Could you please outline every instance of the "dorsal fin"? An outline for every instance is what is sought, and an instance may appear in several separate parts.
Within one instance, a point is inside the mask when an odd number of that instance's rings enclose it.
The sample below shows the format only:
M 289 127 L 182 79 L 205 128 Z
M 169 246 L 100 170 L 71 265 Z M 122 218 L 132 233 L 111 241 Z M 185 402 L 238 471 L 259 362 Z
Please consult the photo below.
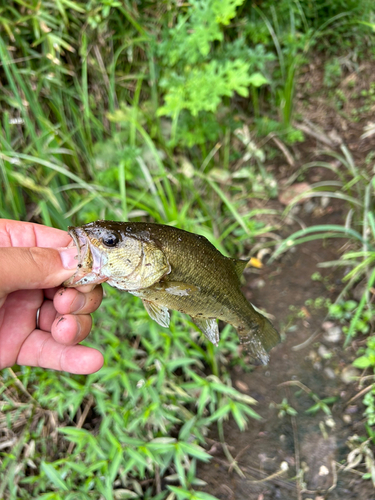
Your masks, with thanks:
M 235 271 L 237 275 L 238 278 L 240 279 L 242 275 L 244 270 L 249 267 L 253 267 L 260 268 L 262 267 L 262 264 L 260 260 L 256 258 L 253 257 L 249 259 L 251 260 L 246 260 L 232 259 L 233 262 L 235 267 Z

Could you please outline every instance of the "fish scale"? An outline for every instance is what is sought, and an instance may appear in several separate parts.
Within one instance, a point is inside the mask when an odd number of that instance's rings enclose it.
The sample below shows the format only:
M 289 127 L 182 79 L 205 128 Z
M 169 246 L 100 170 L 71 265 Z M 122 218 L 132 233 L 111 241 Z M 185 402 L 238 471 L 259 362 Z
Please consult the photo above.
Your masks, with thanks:
M 268 351 L 279 342 L 279 335 L 268 319 L 258 312 L 247 300 L 241 290 L 240 277 L 248 262 L 223 256 L 205 237 L 166 225 L 137 222 L 96 221 L 76 228 L 68 228 L 79 253 L 79 263 L 76 273 L 65 282 L 65 286 L 78 286 L 89 283 L 100 283 L 106 281 L 112 286 L 127 291 L 141 298 L 150 317 L 166 328 L 169 324 L 169 310 L 173 309 L 188 314 L 209 340 L 217 345 L 219 341 L 218 319 L 233 325 L 236 329 L 244 349 L 256 362 L 264 364 L 268 362 Z

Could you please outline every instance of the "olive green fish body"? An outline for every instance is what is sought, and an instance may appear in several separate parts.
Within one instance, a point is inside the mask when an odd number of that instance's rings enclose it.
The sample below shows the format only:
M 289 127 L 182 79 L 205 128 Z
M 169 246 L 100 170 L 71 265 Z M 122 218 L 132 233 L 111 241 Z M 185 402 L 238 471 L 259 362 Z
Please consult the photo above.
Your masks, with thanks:
M 242 344 L 249 354 L 265 365 L 268 360 L 268 352 L 279 340 L 279 335 L 268 320 L 253 308 L 243 295 L 240 288 L 240 277 L 248 262 L 224 257 L 205 237 L 168 226 L 148 223 L 128 222 L 97 221 L 78 228 L 70 228 L 70 232 L 78 248 L 80 261 L 75 275 L 66 282 L 66 286 L 77 286 L 87 283 L 97 283 L 106 281 L 111 285 L 129 292 L 141 298 L 148 312 L 153 319 L 163 326 L 169 326 L 169 309 L 177 310 L 189 315 L 210 341 L 217 345 L 219 340 L 217 319 L 223 320 L 236 328 Z

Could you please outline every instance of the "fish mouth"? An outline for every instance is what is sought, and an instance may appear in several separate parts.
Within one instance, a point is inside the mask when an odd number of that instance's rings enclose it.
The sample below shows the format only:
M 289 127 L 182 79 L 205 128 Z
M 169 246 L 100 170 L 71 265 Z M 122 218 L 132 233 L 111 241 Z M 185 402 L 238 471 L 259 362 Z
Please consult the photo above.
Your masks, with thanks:
M 79 227 L 68 227 L 68 233 L 72 239 L 70 246 L 75 245 L 77 250 L 77 269 L 73 276 L 64 282 L 62 286 L 71 287 L 75 287 L 83 285 L 101 283 L 109 279 L 100 275 L 101 263 L 101 256 L 96 247 L 90 243 L 90 239 L 84 229 Z
M 75 245 L 77 250 L 78 265 L 82 265 L 82 263 L 89 249 L 87 243 L 88 239 L 86 234 L 84 230 L 80 228 L 68 227 L 68 233 L 71 237 L 73 241 L 70 246 Z

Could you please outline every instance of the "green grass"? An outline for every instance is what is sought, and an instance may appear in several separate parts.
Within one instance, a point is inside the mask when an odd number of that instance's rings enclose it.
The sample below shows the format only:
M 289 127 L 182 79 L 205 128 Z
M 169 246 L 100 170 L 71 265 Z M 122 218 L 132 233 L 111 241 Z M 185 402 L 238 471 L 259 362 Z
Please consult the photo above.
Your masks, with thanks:
M 287 215 L 294 205 L 303 198 L 316 197 L 326 197 L 345 201 L 348 207 L 347 217 L 344 225 L 314 225 L 295 232 L 283 241 L 275 251 L 271 259 L 276 259 L 280 254 L 294 246 L 314 239 L 341 238 L 349 239 L 351 244 L 338 260 L 319 264 L 323 266 L 342 266 L 350 269 L 342 279 L 346 285 L 340 295 L 339 300 L 362 280 L 366 283 L 366 290 L 359 303 L 348 330 L 348 340 L 356 333 L 356 325 L 365 307 L 371 308 L 370 290 L 373 286 L 375 281 L 375 221 L 372 208 L 375 192 L 375 179 L 372 172 L 365 168 L 358 168 L 347 147 L 342 144 L 340 154 L 331 151 L 326 154 L 336 159 L 342 168 L 333 169 L 330 162 L 312 162 L 303 166 L 293 177 L 295 178 L 301 173 L 310 168 L 318 166 L 326 169 L 337 176 L 338 180 L 320 182 L 312 185 L 310 190 L 294 198 L 285 211 Z
M 172 316 L 170 331 L 150 322 L 138 299 L 106 287 L 107 296 L 100 310 L 95 316 L 95 328 L 88 344 L 99 346 L 104 350 L 105 366 L 99 373 L 88 376 L 74 377 L 46 370 L 23 368 L 18 372 L 18 380 L 22 387 L 22 393 L 9 397 L 8 386 L 14 381 L 4 370 L 2 390 L 2 412 L 9 432 L 16 426 L 22 425 L 10 454 L 3 454 L 1 469 L 3 490 L 19 498 L 66 498 L 67 492 L 74 498 L 164 498 L 169 486 L 163 495 L 157 494 L 159 480 L 164 477 L 167 485 L 176 485 L 193 490 L 200 483 L 194 473 L 196 461 L 207 461 L 210 457 L 204 450 L 205 436 L 212 425 L 232 416 L 242 430 L 249 418 L 260 418 L 252 408 L 255 401 L 232 387 L 222 360 L 237 358 L 237 341 L 227 327 L 219 348 L 205 346 L 201 335 L 190 321 L 176 314 Z M 89 410 L 84 419 L 80 421 L 87 405 Z M 16 461 L 17 477 L 13 476 Z

